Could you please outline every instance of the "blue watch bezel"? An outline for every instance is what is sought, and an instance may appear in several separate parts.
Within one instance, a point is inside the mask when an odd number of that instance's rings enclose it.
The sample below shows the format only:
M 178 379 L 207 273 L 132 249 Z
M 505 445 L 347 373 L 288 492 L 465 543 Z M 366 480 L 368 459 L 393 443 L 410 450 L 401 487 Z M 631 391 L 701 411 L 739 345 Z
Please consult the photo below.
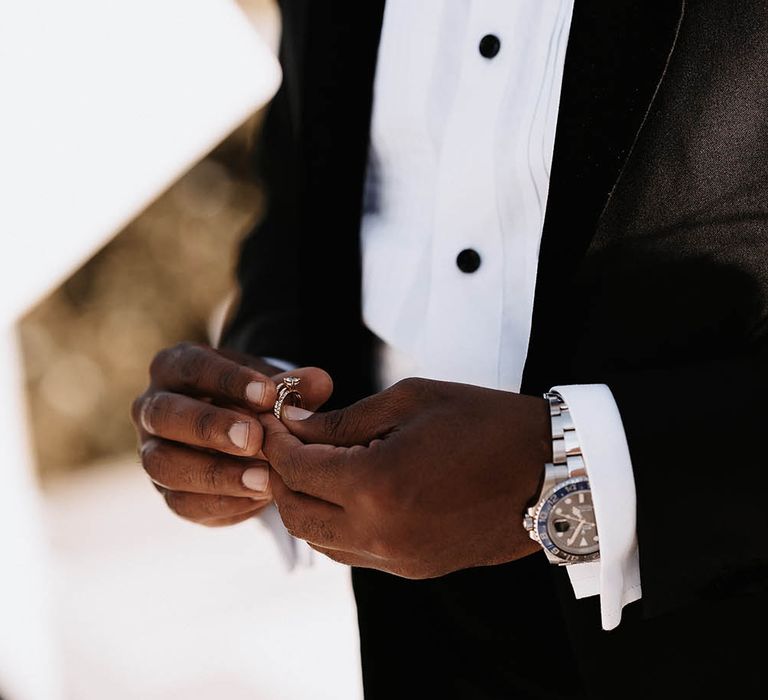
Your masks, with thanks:
M 580 555 L 567 553 L 558 547 L 550 538 L 547 529 L 547 521 L 554 506 L 566 496 L 583 491 L 592 491 L 587 476 L 575 476 L 559 483 L 545 494 L 536 513 L 535 526 L 538 538 L 542 546 L 551 554 L 566 563 L 584 562 L 598 560 L 600 556 L 599 548 L 595 553 Z

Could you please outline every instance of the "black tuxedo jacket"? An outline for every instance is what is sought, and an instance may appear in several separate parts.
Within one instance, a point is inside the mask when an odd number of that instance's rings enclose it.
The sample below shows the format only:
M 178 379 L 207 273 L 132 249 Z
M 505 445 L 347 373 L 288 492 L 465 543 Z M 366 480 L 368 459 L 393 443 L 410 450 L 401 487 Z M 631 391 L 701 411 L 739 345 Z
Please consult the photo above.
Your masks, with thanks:
M 575 602 L 565 573 L 534 556 L 502 566 L 472 569 L 428 581 L 410 581 L 368 570 L 353 570 L 366 698 L 439 697 L 647 697 L 654 691 L 689 697 L 715 689 L 733 693 L 760 688 L 768 614 L 768 451 L 763 441 L 768 428 L 768 253 L 768 2 L 761 0 L 576 0 L 568 47 L 523 393 L 537 394 L 556 384 L 604 382 L 613 390 L 625 427 L 636 481 L 642 600 L 627 607 L 618 630 L 602 632 L 596 597 Z M 258 165 L 269 198 L 267 214 L 243 244 L 238 272 L 242 297 L 222 342 L 240 349 L 326 367 L 336 379 L 335 405 L 345 405 L 372 391 L 372 338 L 361 323 L 359 230 L 374 76 L 384 0 L 334 1 L 284 0 L 281 58 L 285 79 L 269 110 L 261 137 Z

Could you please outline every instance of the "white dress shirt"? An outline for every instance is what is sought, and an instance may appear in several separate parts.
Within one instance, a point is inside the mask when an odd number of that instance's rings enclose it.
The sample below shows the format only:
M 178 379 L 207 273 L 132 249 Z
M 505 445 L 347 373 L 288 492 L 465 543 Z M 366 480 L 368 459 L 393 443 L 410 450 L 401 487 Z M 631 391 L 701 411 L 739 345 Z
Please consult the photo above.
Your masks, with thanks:
M 526 358 L 566 48 L 574 0 L 387 0 L 377 63 L 362 231 L 363 314 L 366 325 L 381 339 L 380 387 L 413 375 L 519 392 Z M 590 479 L 601 548 L 601 562 L 567 567 L 576 597 L 600 594 L 603 627 L 610 630 L 620 622 L 622 606 L 641 596 L 635 524 L 635 493 L 631 462 L 618 409 L 607 385 L 557 386 L 570 408 Z

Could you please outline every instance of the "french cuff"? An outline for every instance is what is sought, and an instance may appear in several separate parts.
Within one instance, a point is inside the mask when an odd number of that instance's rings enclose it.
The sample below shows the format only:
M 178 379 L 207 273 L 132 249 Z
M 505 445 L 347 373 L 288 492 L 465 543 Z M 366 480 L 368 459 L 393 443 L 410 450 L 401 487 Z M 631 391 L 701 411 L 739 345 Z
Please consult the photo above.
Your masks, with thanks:
M 611 630 L 619 625 L 623 606 L 641 598 L 641 587 L 636 529 L 636 495 L 631 460 L 621 417 L 610 389 L 604 384 L 554 386 L 552 390 L 560 394 L 568 407 L 578 438 L 590 483 L 597 527 L 600 539 L 600 561 L 566 567 L 576 598 L 600 595 L 602 629 Z

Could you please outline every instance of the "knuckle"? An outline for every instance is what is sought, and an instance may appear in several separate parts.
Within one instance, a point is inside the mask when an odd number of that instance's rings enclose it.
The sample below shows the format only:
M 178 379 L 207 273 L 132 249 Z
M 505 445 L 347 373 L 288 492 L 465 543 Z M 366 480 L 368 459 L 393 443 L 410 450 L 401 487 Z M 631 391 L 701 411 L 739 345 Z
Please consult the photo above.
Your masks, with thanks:
M 193 464 L 189 464 L 179 459 L 173 460 L 171 456 L 166 456 L 164 465 L 159 470 L 160 478 L 164 480 L 169 487 L 175 488 L 193 494 L 205 493 L 209 490 L 208 483 L 207 466 L 201 469 Z
M 193 422 L 193 429 L 195 437 L 202 442 L 209 442 L 213 435 L 216 422 L 216 412 L 213 410 L 206 410 L 197 415 Z
M 199 374 L 200 367 L 205 361 L 206 354 L 201 346 L 189 341 L 183 341 L 163 349 L 156 353 L 150 365 L 150 376 L 155 379 L 164 375 L 174 375 L 185 383 L 193 383 Z
M 183 342 L 175 347 L 176 356 L 174 362 L 174 368 L 177 373 L 180 380 L 185 386 L 195 386 L 198 382 L 209 360 L 209 356 L 205 349 L 195 344 L 188 342 Z
M 224 480 L 222 472 L 219 468 L 218 463 L 214 460 L 209 462 L 202 468 L 201 479 L 202 482 L 205 487 L 214 492 L 222 490 L 224 486 Z
M 157 352 L 151 361 L 149 370 L 151 378 L 156 378 L 165 372 L 173 364 L 176 346 L 164 348 Z
M 343 432 L 345 421 L 342 412 L 337 410 L 338 411 L 331 411 L 325 414 L 325 430 L 331 439 L 338 438 Z
M 224 395 L 241 398 L 239 390 L 240 386 L 240 369 L 236 366 L 232 366 L 224 369 L 219 372 L 216 381 L 218 389 Z
M 398 381 L 393 387 L 393 391 L 397 394 L 401 394 L 408 398 L 415 399 L 423 396 L 428 392 L 430 385 L 430 381 L 419 377 L 410 377 Z
M 150 440 L 144 444 L 142 448 L 141 457 L 142 464 L 145 470 L 152 480 L 163 485 L 165 481 L 164 476 L 167 472 L 168 463 L 164 448 L 157 440 Z
M 338 410 L 334 410 L 327 413 L 323 414 L 324 418 L 323 430 L 332 443 L 339 446 L 352 446 L 356 444 L 354 436 L 362 434 L 365 431 L 361 430 L 365 415 L 362 411 Z

